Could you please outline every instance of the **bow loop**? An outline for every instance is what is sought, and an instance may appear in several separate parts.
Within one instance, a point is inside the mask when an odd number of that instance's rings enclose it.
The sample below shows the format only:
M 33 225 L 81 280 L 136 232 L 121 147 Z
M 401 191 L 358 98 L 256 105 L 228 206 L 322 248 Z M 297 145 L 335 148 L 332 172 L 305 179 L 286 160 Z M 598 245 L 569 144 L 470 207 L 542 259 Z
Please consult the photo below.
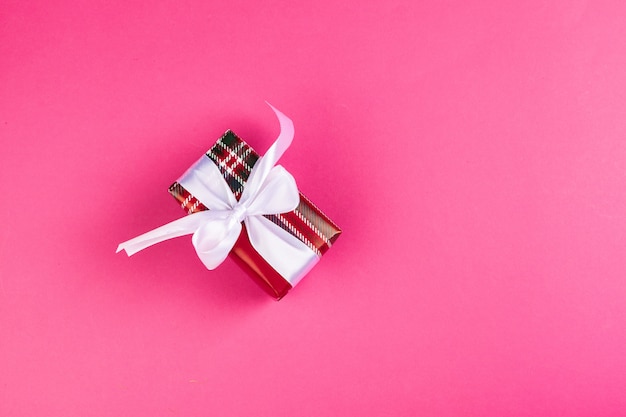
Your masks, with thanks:
M 247 211 L 249 215 L 261 215 L 282 213 L 289 212 L 295 209 L 299 202 L 299 194 L 295 180 L 292 175 L 281 166 L 275 166 L 270 172 L 256 194 L 246 201 L 243 201 L 245 195 L 240 202 L 248 205 Z
M 208 221 L 198 228 L 194 233 L 192 237 L 192 242 L 196 250 L 198 256 L 209 270 L 213 270 L 225 260 L 238 238 L 242 228 L 241 223 L 234 219 L 232 212 L 225 212 L 225 216 Z

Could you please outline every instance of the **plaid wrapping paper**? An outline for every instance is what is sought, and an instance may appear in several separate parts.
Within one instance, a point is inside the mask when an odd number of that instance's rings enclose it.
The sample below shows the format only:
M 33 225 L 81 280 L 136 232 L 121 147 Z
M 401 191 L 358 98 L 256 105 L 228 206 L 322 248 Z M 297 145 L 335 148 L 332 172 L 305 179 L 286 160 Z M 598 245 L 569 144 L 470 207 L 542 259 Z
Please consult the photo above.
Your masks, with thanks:
M 304 243 L 319 256 L 323 255 L 332 245 L 342 231 L 306 197 L 300 192 L 300 204 L 291 212 L 272 215 L 265 215 L 265 217 Z M 224 134 L 206 154 L 215 164 L 219 169 L 234 195 L 239 200 L 251 171 L 259 156 L 248 144 L 228 129 Z M 291 286 L 258 255 L 247 240 L 247 233 L 243 230 L 239 239 L 231 253 L 240 258 L 253 272 L 258 283 L 269 293 L 277 298 L 284 296 Z M 169 191 L 180 204 L 189 214 L 208 209 L 182 186 L 177 181 L 170 186 Z

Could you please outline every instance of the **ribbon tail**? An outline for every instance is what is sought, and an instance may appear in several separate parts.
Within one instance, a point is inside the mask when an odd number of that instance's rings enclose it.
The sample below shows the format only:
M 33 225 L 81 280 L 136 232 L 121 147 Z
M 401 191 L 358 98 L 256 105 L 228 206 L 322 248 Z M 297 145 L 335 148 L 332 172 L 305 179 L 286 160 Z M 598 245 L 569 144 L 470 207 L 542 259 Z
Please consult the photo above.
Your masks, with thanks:
M 130 256 L 146 248 L 158 243 L 177 237 L 192 234 L 206 221 L 208 217 L 215 217 L 212 211 L 201 211 L 176 220 L 120 244 L 115 252 L 118 253 L 123 250 Z
M 279 121 L 280 129 L 281 129 L 279 135 L 272 146 L 268 150 L 264 156 L 266 156 L 273 160 L 272 166 L 280 159 L 283 154 L 290 146 L 293 140 L 294 134 L 294 126 L 292 120 L 266 101 L 266 104 L 273 110 Z
M 251 172 L 242 194 L 240 201 L 245 201 L 252 196 L 252 194 L 258 190 L 269 174 L 272 169 L 284 153 L 290 146 L 293 140 L 294 134 L 294 126 L 292 121 L 285 115 L 270 104 L 266 102 L 274 112 L 279 121 L 281 131 L 275 141 L 261 158 L 258 159 Z

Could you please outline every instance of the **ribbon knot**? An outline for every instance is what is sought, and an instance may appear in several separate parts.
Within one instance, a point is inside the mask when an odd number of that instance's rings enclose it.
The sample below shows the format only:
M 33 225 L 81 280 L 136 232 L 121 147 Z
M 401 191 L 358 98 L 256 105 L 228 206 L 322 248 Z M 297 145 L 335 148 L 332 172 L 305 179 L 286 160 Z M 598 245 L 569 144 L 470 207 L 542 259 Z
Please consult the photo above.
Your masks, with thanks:
M 247 216 L 248 215 L 247 208 L 244 204 L 238 203 L 233 208 L 231 214 L 232 219 L 238 223 L 242 223 Z
M 239 237 L 244 222 L 252 246 L 273 268 L 294 285 L 318 259 L 317 255 L 304 243 L 263 216 L 293 211 L 299 203 L 299 193 L 294 179 L 287 171 L 276 163 L 291 144 L 294 132 L 293 124 L 289 118 L 270 105 L 279 120 L 281 131 L 278 137 L 265 154 L 259 158 L 251 171 L 238 202 L 215 163 L 205 155 L 184 174 L 178 182 L 209 209 L 188 215 L 123 243 L 118 246 L 117 252 L 125 250 L 129 256 L 152 245 L 175 237 L 192 234 L 192 242 L 200 259 L 208 269 L 214 269 L 221 264 L 228 255 Z

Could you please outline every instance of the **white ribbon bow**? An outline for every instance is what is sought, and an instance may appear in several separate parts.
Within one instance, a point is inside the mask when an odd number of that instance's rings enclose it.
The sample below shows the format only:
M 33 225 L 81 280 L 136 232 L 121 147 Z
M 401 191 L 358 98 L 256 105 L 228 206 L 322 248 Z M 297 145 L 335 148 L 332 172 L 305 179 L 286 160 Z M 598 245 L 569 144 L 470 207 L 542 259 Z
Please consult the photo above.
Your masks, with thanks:
M 243 220 L 252 246 L 271 266 L 294 286 L 319 259 L 316 253 L 301 241 L 263 216 L 293 211 L 299 203 L 299 194 L 294 178 L 281 166 L 274 166 L 291 144 L 295 129 L 291 120 L 268 103 L 279 120 L 281 132 L 264 156 L 258 159 L 249 176 L 238 202 L 216 165 L 205 155 L 184 174 L 178 182 L 209 209 L 186 216 L 120 244 L 116 251 L 125 250 L 129 256 L 152 245 L 173 238 L 193 233 L 192 242 L 200 259 L 208 269 L 213 270 L 225 260 L 240 235 Z

